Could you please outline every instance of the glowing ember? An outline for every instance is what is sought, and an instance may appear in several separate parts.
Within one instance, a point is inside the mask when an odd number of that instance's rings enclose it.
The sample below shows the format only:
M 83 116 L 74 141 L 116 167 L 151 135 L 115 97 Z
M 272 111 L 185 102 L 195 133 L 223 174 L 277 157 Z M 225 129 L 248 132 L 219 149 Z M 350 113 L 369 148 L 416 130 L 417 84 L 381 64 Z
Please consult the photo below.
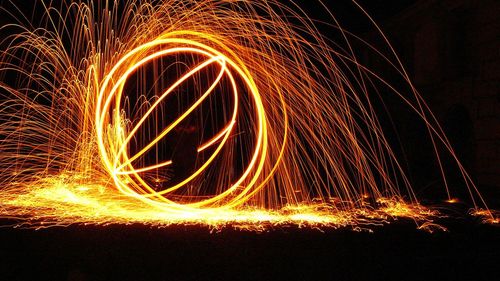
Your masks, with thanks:
M 348 40 L 350 35 L 335 25 L 346 41 L 334 44 L 317 32 L 313 22 L 296 6 L 286 7 L 276 1 L 129 1 L 123 6 L 96 6 L 87 2 L 71 3 L 57 10 L 44 4 L 44 26 L 37 29 L 20 25 L 5 26 L 14 34 L 3 41 L 9 43 L 0 54 L 0 86 L 3 99 L 0 110 L 0 183 L 0 216 L 18 219 L 17 225 L 37 227 L 78 223 L 142 223 L 160 226 L 175 224 L 205 224 L 213 227 L 230 226 L 258 230 L 275 225 L 295 224 L 301 226 L 356 227 L 387 223 L 394 217 L 414 218 L 424 230 L 441 229 L 431 221 L 438 213 L 419 204 L 399 161 L 391 149 L 368 97 L 370 92 L 368 85 L 375 81 L 385 83 L 375 72 L 359 64 Z M 438 124 L 398 63 L 392 63 L 410 86 L 410 96 L 390 88 L 423 119 L 434 145 L 439 141 L 456 160 L 453 151 Z M 498 222 L 457 160 L 476 212 L 488 221 Z M 449 203 L 458 202 L 446 185 Z

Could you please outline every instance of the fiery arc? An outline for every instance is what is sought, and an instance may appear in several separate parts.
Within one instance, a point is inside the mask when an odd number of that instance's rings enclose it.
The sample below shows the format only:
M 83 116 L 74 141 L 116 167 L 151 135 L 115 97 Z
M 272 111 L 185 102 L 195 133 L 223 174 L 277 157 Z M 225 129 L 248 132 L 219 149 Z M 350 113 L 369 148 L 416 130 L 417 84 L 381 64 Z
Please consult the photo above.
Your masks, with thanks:
M 373 23 L 392 53 L 385 57 L 373 47 L 342 28 L 332 11 L 330 28 L 338 32 L 340 41 L 333 41 L 319 33 L 315 22 L 296 4 L 285 5 L 277 1 L 199 1 L 193 0 L 139 1 L 131 0 L 124 3 L 69 2 L 57 9 L 42 1 L 43 13 L 40 28 L 33 28 L 19 17 L 19 23 L 3 26 L 3 30 L 13 29 L 3 41 L 0 56 L 1 98 L 0 117 L 0 183 L 0 216 L 18 219 L 18 225 L 39 226 L 79 223 L 146 223 L 160 226 L 175 223 L 200 223 L 218 227 L 227 224 L 244 228 L 261 229 L 269 225 L 292 224 L 315 226 L 363 226 L 388 223 L 394 216 L 414 219 L 422 229 L 441 228 L 432 222 L 438 212 L 421 205 L 401 163 L 386 137 L 371 99 L 381 85 L 419 115 L 429 132 L 437 161 L 441 166 L 439 144 L 454 158 L 473 203 L 474 213 L 491 222 L 498 222 L 454 153 L 438 122 L 412 84 L 394 51 L 377 25 Z M 199 158 L 192 173 L 177 181 L 166 181 L 159 189 L 148 175 L 162 173 L 176 163 L 171 158 L 160 159 L 164 152 L 156 152 L 193 115 L 202 136 L 196 147 Z M 395 88 L 383 79 L 383 75 L 359 63 L 353 41 L 377 53 L 406 84 L 404 89 Z M 163 65 L 154 76 L 155 91 L 144 90 L 148 79 L 139 75 L 147 66 Z M 443 175 L 443 181 L 449 202 L 455 201 Z M 137 91 L 130 91 L 128 82 L 137 79 Z M 173 106 L 171 100 L 183 100 L 183 105 Z M 17 10 L 11 2 L 3 11 Z M 183 98 L 184 88 L 194 99 Z M 152 151 L 157 160 L 149 162 Z M 182 57 L 191 62 L 176 60 Z
M 265 113 L 258 90 L 249 73 L 244 71 L 244 65 L 239 65 L 211 47 L 193 41 L 180 38 L 171 38 L 167 35 L 138 47 L 127 54 L 114 66 L 104 80 L 98 96 L 96 118 L 98 143 L 101 156 L 105 165 L 119 190 L 124 193 L 138 198 L 146 203 L 166 208 L 177 207 L 203 207 L 212 205 L 224 199 L 227 205 L 235 206 L 242 205 L 245 201 L 245 195 L 252 192 L 254 183 L 258 177 L 266 158 L 267 142 L 267 127 Z M 231 81 L 235 101 L 231 119 L 222 130 L 213 137 L 198 147 L 198 152 L 218 143 L 217 147 L 208 160 L 196 171 L 186 179 L 162 191 L 157 191 L 141 178 L 140 173 L 145 171 L 152 170 L 171 164 L 171 160 L 154 165 L 137 169 L 133 167 L 132 162 L 140 157 L 162 138 L 164 137 L 208 96 L 219 81 L 222 75 L 227 75 Z M 209 165 L 218 154 L 230 135 L 234 126 L 238 112 L 238 88 L 230 70 L 232 69 L 243 78 L 253 97 L 258 116 L 255 149 L 249 165 L 241 177 L 224 192 L 214 197 L 200 202 L 185 204 L 179 204 L 167 199 L 165 195 L 180 188 L 197 176 Z M 120 106 L 123 84 L 129 75 L 142 65 L 163 55 L 174 54 L 180 52 L 196 53 L 206 56 L 207 60 L 188 72 L 172 84 L 153 104 L 126 136 L 122 125 L 123 123 Z M 221 69 L 217 78 L 202 96 L 185 112 L 144 148 L 132 157 L 127 154 L 127 145 L 139 128 L 163 99 L 185 80 L 208 65 L 218 63 Z M 250 184 L 244 186 L 240 192 L 235 195 L 235 190 L 240 187 L 254 168 L 257 170 Z M 143 57 L 147 50 L 162 45 L 162 50 Z M 107 116 L 114 99 L 116 102 L 112 117 Z M 170 47 L 176 45 L 186 45 L 191 47 Z M 136 58 L 133 62 L 128 61 L 132 57 Z M 119 77 L 120 69 L 123 73 Z M 143 55 L 137 58 L 138 53 Z M 175 35 L 181 36 L 182 32 Z M 108 124 L 111 119 L 113 124 Z

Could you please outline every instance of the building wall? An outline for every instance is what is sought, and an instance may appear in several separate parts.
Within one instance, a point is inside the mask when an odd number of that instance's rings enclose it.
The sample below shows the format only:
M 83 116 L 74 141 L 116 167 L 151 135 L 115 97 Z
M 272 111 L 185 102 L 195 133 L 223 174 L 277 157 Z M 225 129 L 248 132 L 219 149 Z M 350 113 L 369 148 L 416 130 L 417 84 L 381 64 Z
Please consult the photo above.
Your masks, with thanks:
M 500 3 L 493 1 L 476 1 L 476 12 L 470 20 L 470 24 L 467 29 L 467 36 L 469 40 L 468 50 L 470 50 L 475 73 L 472 88 L 473 95 L 470 102 L 475 106 L 474 113 L 474 126 L 476 134 L 476 146 L 477 152 L 476 159 L 478 175 L 478 180 L 482 183 L 496 186 L 500 186 L 500 15 Z
M 382 24 L 382 28 L 395 47 L 420 94 L 424 97 L 449 136 L 458 154 L 479 185 L 500 188 L 500 4 L 495 0 L 427 0 L 421 1 Z

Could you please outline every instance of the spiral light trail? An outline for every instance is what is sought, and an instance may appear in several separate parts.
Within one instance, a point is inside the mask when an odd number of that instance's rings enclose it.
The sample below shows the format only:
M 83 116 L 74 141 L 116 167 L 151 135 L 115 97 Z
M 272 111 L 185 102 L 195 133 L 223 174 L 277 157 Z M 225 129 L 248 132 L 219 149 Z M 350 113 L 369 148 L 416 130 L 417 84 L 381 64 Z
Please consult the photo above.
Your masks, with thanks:
M 338 33 L 340 40 L 329 39 L 318 31 L 317 23 L 292 1 L 286 5 L 274 0 L 255 1 L 243 0 L 189 0 L 141 1 L 129 0 L 124 3 L 103 1 L 68 1 L 57 7 L 41 1 L 37 4 L 44 12 L 37 21 L 16 13 L 16 6 L 11 2 L 1 10 L 17 21 L 0 29 L 8 35 L 1 42 L 0 79 L 0 217 L 15 219 L 17 225 L 37 227 L 78 223 L 142 223 L 160 226 L 172 224 L 204 224 L 214 227 L 229 225 L 243 228 L 262 229 L 272 225 L 294 224 L 312 226 L 347 226 L 360 227 L 390 222 L 391 218 L 404 217 L 414 219 L 420 227 L 431 230 L 440 227 L 432 222 L 439 213 L 420 204 L 401 163 L 385 135 L 370 97 L 377 92 L 375 85 L 383 85 L 419 116 L 427 128 L 440 164 L 439 147 L 443 147 L 455 160 L 474 205 L 474 213 L 491 222 L 498 222 L 455 155 L 437 121 L 413 86 L 394 52 L 392 58 L 379 54 L 407 84 L 407 93 L 393 87 L 374 71 L 358 62 L 353 40 L 374 52 L 378 51 L 341 27 L 332 12 L 330 28 Z M 443 175 L 448 201 L 456 200 Z M 380 29 L 381 37 L 392 50 Z

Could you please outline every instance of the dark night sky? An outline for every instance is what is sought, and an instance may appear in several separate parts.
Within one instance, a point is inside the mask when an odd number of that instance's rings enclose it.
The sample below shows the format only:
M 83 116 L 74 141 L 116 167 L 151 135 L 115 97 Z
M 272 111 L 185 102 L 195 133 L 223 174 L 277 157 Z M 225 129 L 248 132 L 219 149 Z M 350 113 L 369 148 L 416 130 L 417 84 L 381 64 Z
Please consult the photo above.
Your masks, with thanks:
M 480 224 L 472 218 L 465 217 L 448 221 L 449 232 L 431 234 L 416 230 L 414 223 L 402 221 L 389 226 L 375 228 L 375 233 L 328 229 L 323 232 L 316 230 L 291 227 L 258 234 L 227 229 L 214 234 L 204 227 L 172 227 L 165 229 L 151 228 L 143 225 L 85 226 L 75 226 L 34 231 L 0 227 L 0 280 L 333 280 L 496 280 L 500 254 L 499 228 Z M 365 20 L 347 0 L 328 0 L 324 1 L 336 14 L 344 25 L 351 30 L 362 33 L 370 30 Z M 359 2 L 378 21 L 382 22 L 416 2 L 409 0 L 364 0 Z M 314 18 L 326 16 L 309 4 L 304 4 Z M 311 3 L 311 0 L 302 0 L 297 2 Z

